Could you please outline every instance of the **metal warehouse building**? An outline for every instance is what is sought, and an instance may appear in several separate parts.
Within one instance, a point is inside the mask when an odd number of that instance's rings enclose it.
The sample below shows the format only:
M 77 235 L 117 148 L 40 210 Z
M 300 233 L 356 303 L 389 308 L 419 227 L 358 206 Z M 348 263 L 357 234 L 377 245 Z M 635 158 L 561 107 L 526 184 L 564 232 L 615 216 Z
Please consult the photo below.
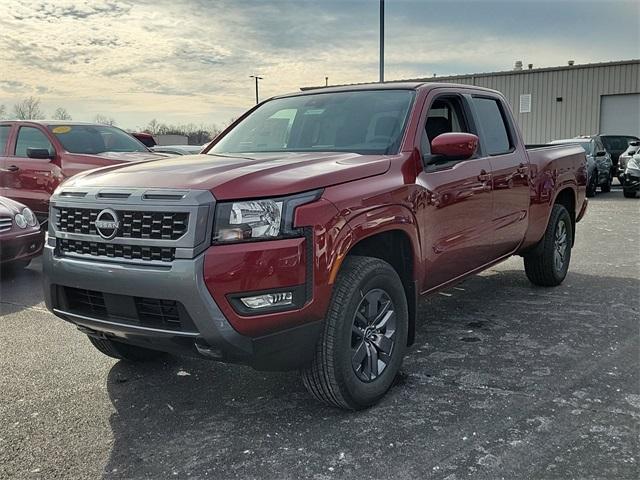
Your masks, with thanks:
M 520 125 L 527 143 L 545 143 L 554 139 L 569 138 L 577 135 L 598 133 L 640 135 L 640 60 L 574 65 L 571 60 L 567 66 L 544 68 L 522 68 L 521 62 L 517 62 L 514 70 L 508 71 L 440 77 L 418 78 L 402 81 L 448 82 L 474 85 L 498 90 L 506 96 Z

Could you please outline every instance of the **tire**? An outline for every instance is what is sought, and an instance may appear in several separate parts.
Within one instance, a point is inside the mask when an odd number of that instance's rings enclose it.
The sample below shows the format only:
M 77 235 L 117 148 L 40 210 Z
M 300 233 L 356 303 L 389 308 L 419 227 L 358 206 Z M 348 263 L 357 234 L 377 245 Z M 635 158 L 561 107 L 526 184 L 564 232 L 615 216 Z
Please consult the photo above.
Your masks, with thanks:
M 552 209 L 550 219 L 543 237 L 535 248 L 524 256 L 524 264 L 527 277 L 534 284 L 540 286 L 555 286 L 560 285 L 566 276 L 570 262 L 573 239 L 573 232 L 571 218 L 565 207 L 559 204 L 555 204 Z M 564 247 L 564 254 L 560 256 L 559 249 L 562 243 Z
M 31 258 L 27 259 L 23 259 L 12 261 L 1 266 L 1 274 L 13 274 L 28 267 L 31 262 Z
M 103 354 L 116 359 L 132 362 L 142 362 L 152 360 L 165 355 L 164 352 L 162 352 L 145 348 L 131 345 L 107 339 L 97 338 L 88 335 L 88 337 L 93 346 Z
M 401 365 L 407 347 L 408 313 L 407 301 L 403 285 L 396 271 L 386 262 L 376 258 L 360 256 L 348 256 L 345 260 L 337 279 L 321 337 L 316 347 L 315 355 L 310 366 L 301 371 L 304 385 L 315 398 L 329 405 L 350 410 L 358 410 L 374 405 L 383 397 L 392 384 Z M 373 320 L 383 318 L 375 324 Z
M 597 172 L 594 172 L 594 173 L 589 181 L 589 182 L 586 189 L 586 196 L 588 197 L 592 197 L 596 195 L 597 183 Z
M 609 176 L 606 182 L 600 186 L 602 194 L 603 193 L 609 193 L 611 190 L 612 177 L 610 176 Z
M 636 198 L 636 191 L 626 190 L 623 189 L 623 194 L 625 198 Z

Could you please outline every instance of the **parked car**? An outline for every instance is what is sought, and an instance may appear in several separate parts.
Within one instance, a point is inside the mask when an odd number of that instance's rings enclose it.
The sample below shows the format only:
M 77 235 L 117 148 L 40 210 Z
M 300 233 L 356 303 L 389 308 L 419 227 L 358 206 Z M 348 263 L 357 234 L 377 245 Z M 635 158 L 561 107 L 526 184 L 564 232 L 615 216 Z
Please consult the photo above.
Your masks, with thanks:
M 32 258 L 41 252 L 44 241 L 44 234 L 33 211 L 24 205 L 5 197 L 0 197 L 0 266 L 4 272 L 10 269 L 19 269 L 28 266 Z
M 618 178 L 621 184 L 624 172 L 624 168 L 621 168 L 619 164 L 619 158 L 622 153 L 625 152 L 631 142 L 640 142 L 640 138 L 630 135 L 616 135 L 600 134 L 599 136 L 606 150 L 610 153 L 612 161 L 612 172 L 613 176 Z
M 640 188 L 640 151 L 637 151 L 626 164 L 625 167 L 623 183 L 623 193 L 626 198 L 635 198 Z
M 67 178 L 82 171 L 98 167 L 163 157 L 149 151 L 146 147 L 122 130 L 111 126 L 75 122 L 35 121 L 1 121 L 0 126 L 0 195 L 16 200 L 26 205 L 35 212 L 40 222 L 47 221 L 49 197 L 58 185 Z
M 150 148 L 154 153 L 160 153 L 172 155 L 187 155 L 199 153 L 206 145 L 158 145 Z
M 618 168 L 619 170 L 617 175 L 620 182 L 622 185 L 624 182 L 624 175 L 628 162 L 634 155 L 640 151 L 640 141 L 631 141 L 628 146 L 626 150 L 619 156 Z
M 579 145 L 559 145 L 527 150 L 506 99 L 498 92 L 471 86 L 425 83 L 391 83 L 310 91 L 273 98 L 253 108 L 223 132 L 201 154 L 119 166 L 82 173 L 61 186 L 52 197 L 49 236 L 44 255 L 45 303 L 57 316 L 77 325 L 99 351 L 112 357 L 131 360 L 149 359 L 167 351 L 250 365 L 259 370 L 301 369 L 305 386 L 318 399 L 340 408 L 359 409 L 376 403 L 393 383 L 407 348 L 414 341 L 419 297 L 450 286 L 513 255 L 523 255 L 526 275 L 535 285 L 560 285 L 568 271 L 576 225 L 586 212 L 586 157 Z
M 588 179 L 587 190 L 587 197 L 595 196 L 598 185 L 603 193 L 610 192 L 612 176 L 611 175 L 611 158 L 602 145 L 597 139 L 590 137 L 577 137 L 569 139 L 554 140 L 549 144 L 576 144 L 581 146 L 585 151 L 587 158 Z
M 147 133 L 143 132 L 133 132 L 129 134 L 138 140 L 147 147 L 150 148 L 156 146 L 156 142 L 152 134 Z

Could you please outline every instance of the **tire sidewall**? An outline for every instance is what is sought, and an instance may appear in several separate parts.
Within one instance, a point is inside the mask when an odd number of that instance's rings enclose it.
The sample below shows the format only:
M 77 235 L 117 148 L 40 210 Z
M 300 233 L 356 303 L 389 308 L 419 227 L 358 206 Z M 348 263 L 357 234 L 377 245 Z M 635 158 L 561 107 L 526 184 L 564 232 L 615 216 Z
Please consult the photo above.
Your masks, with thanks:
M 351 398 L 345 399 L 350 403 L 361 407 L 374 404 L 384 395 L 391 385 L 401 365 L 406 350 L 408 322 L 408 311 L 405 293 L 400 279 L 391 265 L 376 268 L 366 273 L 359 284 L 355 285 L 343 310 L 337 337 L 336 354 L 336 375 L 342 383 L 346 386 Z M 353 317 L 363 295 L 376 288 L 384 290 L 392 300 L 396 313 L 396 336 L 391 361 L 379 376 L 371 382 L 364 382 L 358 378 L 352 367 L 351 336 Z

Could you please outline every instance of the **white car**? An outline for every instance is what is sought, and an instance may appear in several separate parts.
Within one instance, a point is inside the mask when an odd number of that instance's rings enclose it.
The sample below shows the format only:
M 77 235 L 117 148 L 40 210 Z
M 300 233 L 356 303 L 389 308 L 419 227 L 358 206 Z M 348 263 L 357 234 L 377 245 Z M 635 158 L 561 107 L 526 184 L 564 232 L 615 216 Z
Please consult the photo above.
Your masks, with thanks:
M 629 161 L 636 153 L 640 152 L 640 141 L 633 141 L 629 143 L 627 148 L 619 157 L 618 166 L 619 170 L 618 173 L 618 177 L 621 183 L 625 182 L 624 181 L 624 175 L 627 165 Z

